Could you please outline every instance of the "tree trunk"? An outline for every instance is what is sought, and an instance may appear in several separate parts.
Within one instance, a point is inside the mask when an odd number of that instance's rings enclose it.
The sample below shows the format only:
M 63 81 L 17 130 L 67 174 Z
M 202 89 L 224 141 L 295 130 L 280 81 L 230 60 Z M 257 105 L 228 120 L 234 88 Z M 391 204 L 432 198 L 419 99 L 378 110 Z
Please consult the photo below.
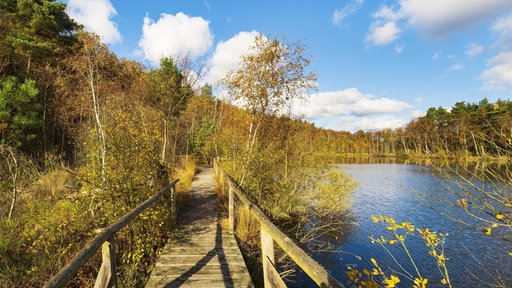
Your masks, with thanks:
M 167 119 L 164 119 L 164 129 L 163 142 L 161 156 L 161 161 L 160 159 L 161 164 L 164 164 L 165 162 L 166 151 L 167 147 L 168 139 L 168 123 Z
M 89 85 L 91 90 L 91 94 L 93 105 L 93 111 L 96 124 L 97 132 L 100 143 L 100 149 L 101 169 L 102 181 L 105 182 L 106 180 L 105 176 L 106 172 L 106 138 L 103 126 L 100 119 L 100 111 L 98 98 L 94 81 L 95 74 L 94 73 L 95 69 L 94 64 L 92 61 L 91 56 L 87 56 L 87 62 L 88 70 L 87 72 Z
M 257 137 L 257 133 L 261 124 L 261 120 L 257 125 L 253 132 L 253 128 L 255 120 L 255 115 L 253 115 L 251 120 L 249 136 L 247 143 L 247 151 L 246 162 L 244 166 L 243 167 L 242 175 L 240 181 L 240 185 L 243 185 L 244 179 L 246 175 L 246 172 L 251 160 L 255 142 Z
M 6 160 L 9 171 L 10 176 L 12 180 L 12 185 L 13 185 L 11 198 L 11 202 L 10 206 L 7 220 L 10 221 L 14 215 L 17 201 L 19 193 L 18 188 L 18 183 L 19 167 L 18 160 L 13 150 L 14 148 L 7 146 L 3 146 L 5 147 L 0 147 L 2 151 L 6 153 Z M 8 159 L 11 158 L 11 160 Z

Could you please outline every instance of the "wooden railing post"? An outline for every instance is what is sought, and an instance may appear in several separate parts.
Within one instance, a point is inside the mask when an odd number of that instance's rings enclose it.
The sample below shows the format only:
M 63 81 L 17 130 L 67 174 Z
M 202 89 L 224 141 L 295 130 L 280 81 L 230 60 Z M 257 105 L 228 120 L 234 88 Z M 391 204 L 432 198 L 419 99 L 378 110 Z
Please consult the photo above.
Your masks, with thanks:
M 102 264 L 95 282 L 94 288 L 117 287 L 116 259 L 114 238 L 112 234 L 102 245 Z
M 102 247 L 102 253 L 103 259 L 102 266 L 96 282 L 95 287 L 117 287 L 116 269 L 115 262 L 115 248 L 113 235 L 118 231 L 124 227 L 151 205 L 155 202 L 171 188 L 176 189 L 175 186 L 178 180 L 175 180 L 150 198 L 104 229 L 99 231 L 98 235 L 86 243 L 85 247 L 77 254 L 42 287 L 47 288 L 57 288 L 64 287 L 76 274 L 81 267 Z
M 177 218 L 177 196 L 176 185 L 175 185 L 170 188 L 171 214 L 171 220 L 172 224 L 174 224 Z
M 264 282 L 264 287 L 287 287 L 277 271 L 275 267 L 275 262 L 274 241 L 271 235 L 262 227 L 260 229 L 261 244 L 262 256 L 263 272 Z
M 229 210 L 229 227 L 230 231 L 234 231 L 234 206 L 235 208 L 234 199 L 234 190 L 231 185 L 228 184 Z
M 275 266 L 274 251 L 274 242 L 308 275 L 312 278 L 311 279 L 321 287 L 345 287 L 336 279 L 323 267 L 313 259 L 303 250 L 298 246 L 266 217 L 262 211 L 246 197 L 231 177 L 220 168 L 219 171 L 222 176 L 218 181 L 222 183 L 224 179 L 240 202 L 244 207 L 248 208 L 252 215 L 260 224 L 260 228 L 262 251 L 262 260 L 264 272 L 264 281 L 265 287 L 286 287 Z

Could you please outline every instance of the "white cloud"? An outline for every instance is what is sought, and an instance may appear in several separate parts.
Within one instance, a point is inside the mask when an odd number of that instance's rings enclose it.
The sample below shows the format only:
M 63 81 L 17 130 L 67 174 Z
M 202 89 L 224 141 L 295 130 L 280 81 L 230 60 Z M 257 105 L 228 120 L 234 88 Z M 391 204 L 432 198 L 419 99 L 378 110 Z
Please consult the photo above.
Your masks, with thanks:
M 507 9 L 512 8 L 512 1 L 508 0 L 410 0 L 399 0 L 400 6 L 400 14 L 407 18 L 409 23 L 417 27 L 428 34 L 439 35 L 446 35 L 466 28 L 482 20 L 495 15 Z
M 352 112 L 354 115 L 361 116 L 388 113 L 405 111 L 406 110 L 412 108 L 412 106 L 404 102 L 396 100 L 385 98 L 379 98 L 375 99 L 371 96 L 367 96 L 354 104 Z
M 508 0 L 401 0 L 397 0 L 396 6 L 381 6 L 379 10 L 372 15 L 375 20 L 370 26 L 367 40 L 377 45 L 385 45 L 394 41 L 403 27 L 413 27 L 419 30 L 425 35 L 436 38 L 443 38 L 459 31 L 466 29 L 479 22 L 504 12 L 508 9 L 512 9 L 512 1 Z
M 343 90 L 328 92 L 316 93 L 311 95 L 306 103 L 302 103 L 294 109 L 298 114 L 310 119 L 325 117 L 332 117 L 348 115 L 357 116 L 363 116 L 399 112 L 412 108 L 412 106 L 404 102 L 386 98 L 377 98 L 372 95 L 362 93 L 356 88 L 349 88 Z
M 367 36 L 366 40 L 376 45 L 385 45 L 390 43 L 397 39 L 399 34 L 401 31 L 395 22 L 388 22 L 382 25 L 381 23 L 376 22 L 370 27 L 370 31 Z
M 506 16 L 496 20 L 492 28 L 492 30 L 496 36 L 496 41 L 495 46 L 498 46 L 502 50 L 512 50 L 512 14 L 507 16 Z
M 490 90 L 501 89 L 512 88 L 512 50 L 507 52 L 503 52 L 490 59 L 488 63 L 489 68 L 482 73 L 481 78 L 485 81 L 485 85 L 484 89 Z
M 355 132 L 360 130 L 367 131 L 381 130 L 386 128 L 395 129 L 400 127 L 404 127 L 410 120 L 405 118 L 399 118 L 395 116 L 391 115 L 384 115 L 379 117 L 366 118 L 346 117 L 342 117 L 336 120 L 335 123 L 328 125 L 330 129 L 347 131 L 351 132 Z
M 68 0 L 66 11 L 70 17 L 80 24 L 84 25 L 85 31 L 93 32 L 99 35 L 104 43 L 111 44 L 121 41 L 122 37 L 117 28 L 117 24 L 112 21 L 112 17 L 117 16 L 117 11 L 109 0 Z
M 414 110 L 411 114 L 411 118 L 413 118 L 413 119 L 425 116 L 427 114 L 424 111 L 420 110 Z
M 448 72 L 462 71 L 465 68 L 464 65 L 460 64 L 455 64 L 451 66 L 450 66 L 447 71 Z
M 376 12 L 372 15 L 375 18 L 381 18 L 389 22 L 396 22 L 400 20 L 401 20 L 402 16 L 398 12 L 394 11 L 392 7 L 384 5 Z
M 350 3 L 342 9 L 336 9 L 333 14 L 331 18 L 331 21 L 334 25 L 339 26 L 342 24 L 343 20 L 360 9 L 361 6 L 364 2 L 364 0 L 356 0 Z
M 485 47 L 483 46 L 472 43 L 472 44 L 469 45 L 468 49 L 465 53 L 469 58 L 473 58 L 477 56 L 482 53 L 485 49 Z
M 432 57 L 433 60 L 435 60 L 439 58 L 439 53 L 435 53 Z
M 156 22 L 148 17 L 144 17 L 143 34 L 139 42 L 139 47 L 143 50 L 144 56 L 157 65 L 162 57 L 185 58 L 189 57 L 193 59 L 205 54 L 212 45 L 214 37 L 209 28 L 209 22 L 200 17 L 191 17 L 181 12 L 174 15 L 163 13 Z
M 211 84 L 215 84 L 225 76 L 230 71 L 238 68 L 241 60 L 241 56 L 248 53 L 251 47 L 254 43 L 254 38 L 261 33 L 256 31 L 246 32 L 244 31 L 225 41 L 218 43 L 212 57 L 207 64 L 207 70 L 205 80 Z
M 495 45 L 499 50 L 498 54 L 490 59 L 487 64 L 488 68 L 479 77 L 485 81 L 484 89 L 490 90 L 499 89 L 506 89 L 507 87 L 512 90 L 512 15 L 504 17 L 497 20 L 494 24 L 492 29 L 496 36 L 496 41 Z

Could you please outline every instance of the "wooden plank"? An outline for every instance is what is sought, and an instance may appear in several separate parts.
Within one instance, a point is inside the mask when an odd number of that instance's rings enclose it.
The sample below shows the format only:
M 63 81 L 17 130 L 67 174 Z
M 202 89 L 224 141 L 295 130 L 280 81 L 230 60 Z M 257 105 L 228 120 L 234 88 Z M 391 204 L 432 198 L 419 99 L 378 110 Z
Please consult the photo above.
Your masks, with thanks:
M 248 271 L 244 263 L 235 263 L 225 264 L 216 263 L 212 264 L 208 264 L 201 268 L 200 273 L 205 274 L 211 274 L 216 273 L 221 274 L 225 274 L 226 271 L 230 271 L 233 278 L 237 275 L 245 275 Z M 171 266 L 165 266 L 161 267 L 152 274 L 152 276 L 173 276 L 186 274 L 190 272 L 194 266 L 190 265 L 175 265 Z M 229 270 L 225 269 L 225 266 L 228 266 Z
M 250 281 L 250 278 L 238 279 L 240 280 L 227 281 L 224 279 L 218 279 L 214 280 L 210 279 L 206 280 L 196 279 L 189 279 L 185 281 L 173 281 L 173 279 L 164 277 L 158 278 L 151 278 L 146 287 L 164 287 L 168 288 L 181 287 L 196 288 L 194 287 L 203 288 L 228 288 L 249 287 L 253 287 L 246 284 Z
M 235 238 L 232 232 L 225 231 L 219 224 L 220 220 L 215 197 L 211 197 L 214 193 L 214 181 L 212 176 L 211 169 L 207 169 L 198 175 L 191 185 L 192 194 L 184 213 L 180 213 L 179 225 L 170 241 L 164 248 L 145 287 L 254 287 Z

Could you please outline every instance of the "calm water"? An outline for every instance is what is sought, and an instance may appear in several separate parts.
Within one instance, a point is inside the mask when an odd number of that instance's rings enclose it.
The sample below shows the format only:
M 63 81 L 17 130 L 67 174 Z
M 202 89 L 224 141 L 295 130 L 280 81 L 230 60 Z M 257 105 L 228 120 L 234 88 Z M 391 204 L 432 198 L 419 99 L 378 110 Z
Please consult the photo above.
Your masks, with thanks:
M 378 244 L 372 244 L 369 235 L 392 237 L 382 223 L 373 223 L 370 216 L 379 214 L 395 218 L 398 222 L 409 221 L 418 228 L 428 228 L 432 231 L 449 234 L 445 244 L 445 254 L 450 259 L 447 263 L 453 287 L 488 287 L 498 279 L 506 286 L 512 286 L 512 257 L 507 254 L 512 251 L 512 244 L 494 239 L 438 213 L 447 208 L 454 212 L 457 218 L 467 221 L 473 221 L 462 209 L 452 208 L 436 201 L 428 202 L 428 193 L 439 194 L 446 190 L 444 184 L 440 183 L 430 172 L 429 168 L 423 166 L 400 164 L 342 164 L 342 169 L 360 183 L 353 196 L 352 220 L 358 224 L 348 225 L 336 245 L 341 252 L 314 255 L 319 262 L 330 269 L 334 276 L 345 284 L 347 279 L 345 272 L 348 267 L 372 270 L 370 258 L 375 258 L 381 266 L 399 270 L 392 260 Z M 423 277 L 429 278 L 429 287 L 441 287 L 440 276 L 434 259 L 428 254 L 428 250 L 420 237 L 407 238 L 408 246 Z M 391 250 L 408 271 L 414 271 L 404 254 L 397 250 Z M 402 276 L 398 287 L 412 287 L 412 283 Z M 298 286 L 310 286 L 307 282 L 299 282 Z

